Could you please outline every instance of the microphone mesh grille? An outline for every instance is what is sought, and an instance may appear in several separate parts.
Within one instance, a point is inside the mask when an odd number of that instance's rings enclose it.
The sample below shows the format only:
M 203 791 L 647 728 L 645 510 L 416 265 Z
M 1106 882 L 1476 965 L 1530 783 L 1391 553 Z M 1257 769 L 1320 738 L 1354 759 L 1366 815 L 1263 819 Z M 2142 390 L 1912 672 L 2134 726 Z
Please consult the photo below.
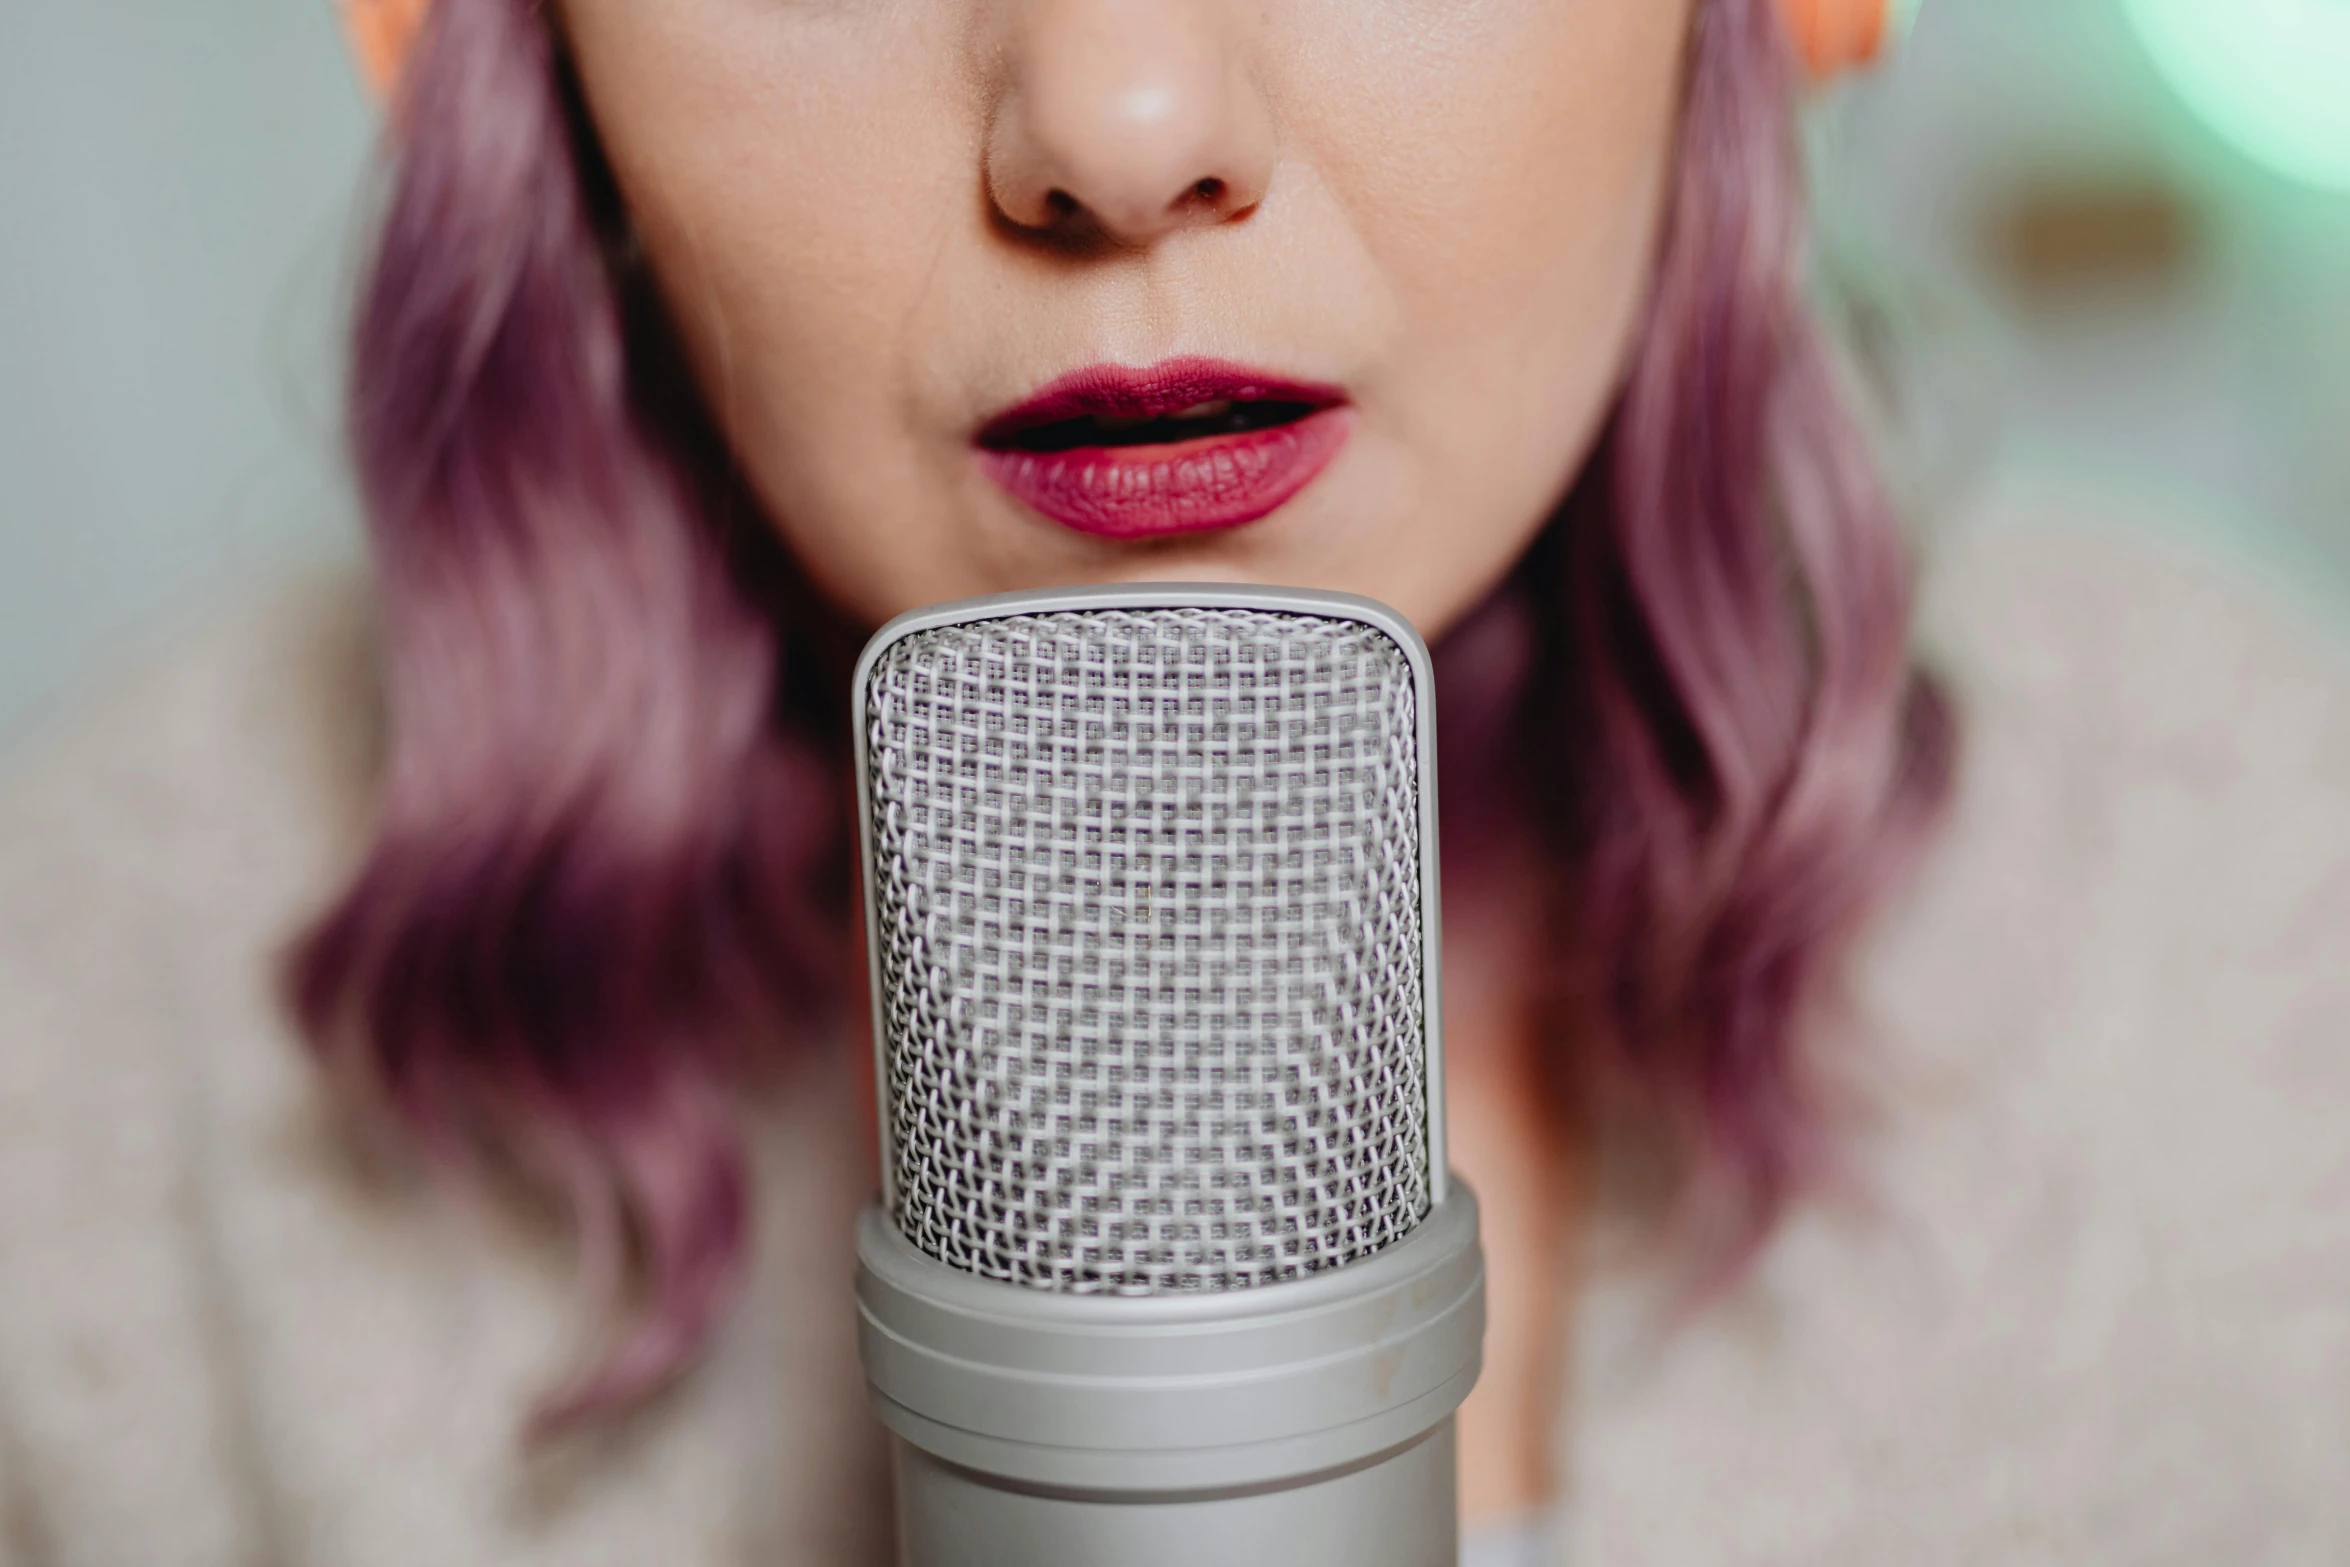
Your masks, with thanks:
M 1065 1292 L 1142 1294 L 1246 1288 L 1353 1262 L 1402 1239 L 1430 1209 L 1416 702 L 1412 665 L 1389 635 L 1363 622 L 1290 613 L 1193 608 L 1048 612 L 916 632 L 883 651 L 867 682 L 869 817 L 897 1227 L 922 1252 L 972 1274 Z

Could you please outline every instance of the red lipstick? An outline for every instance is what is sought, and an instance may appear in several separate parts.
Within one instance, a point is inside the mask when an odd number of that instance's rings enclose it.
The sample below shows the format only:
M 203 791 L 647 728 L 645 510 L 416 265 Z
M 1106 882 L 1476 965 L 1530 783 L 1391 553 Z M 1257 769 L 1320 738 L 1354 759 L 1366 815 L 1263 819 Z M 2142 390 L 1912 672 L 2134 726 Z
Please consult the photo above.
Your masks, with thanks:
M 1279 377 L 1225 361 L 1189 356 L 1145 368 L 1101 364 L 1064 375 L 1024 402 L 992 418 L 974 437 L 982 466 L 1006 491 L 1051 519 L 1080 532 L 1109 538 L 1151 538 L 1236 527 L 1259 520 L 1298 494 L 1331 463 L 1347 439 L 1351 418 L 1343 388 Z

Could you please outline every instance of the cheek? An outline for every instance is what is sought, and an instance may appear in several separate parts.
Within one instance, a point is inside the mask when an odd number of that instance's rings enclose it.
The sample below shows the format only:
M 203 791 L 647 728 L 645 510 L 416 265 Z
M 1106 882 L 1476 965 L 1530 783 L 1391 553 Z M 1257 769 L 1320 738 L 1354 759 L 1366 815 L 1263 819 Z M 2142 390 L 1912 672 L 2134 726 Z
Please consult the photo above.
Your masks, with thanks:
M 1356 57 L 1336 60 L 1338 76 L 1319 96 L 1352 112 L 1321 141 L 1387 270 L 1433 316 L 1465 325 L 1503 326 L 1554 279 L 1595 283 L 1626 270 L 1625 249 L 1642 250 L 1664 168 L 1678 105 L 1690 0 L 1456 0 L 1423 8 L 1448 14 L 1441 45 L 1367 34 Z M 1568 303 L 1595 290 L 1570 288 Z
M 771 9 L 718 0 L 646 6 L 639 0 L 574 0 L 578 9 L 613 12 L 605 30 L 574 24 L 582 75 L 614 176 L 716 417 L 768 501 L 785 515 L 838 516 L 859 497 L 811 492 L 884 466 L 840 457 L 880 453 L 902 432 L 902 363 L 947 234 L 968 194 L 970 118 L 950 95 L 965 88 L 924 67 L 941 56 L 916 6 L 856 13 L 834 6 Z
M 1398 354 L 1420 371 L 1394 387 L 1408 439 L 1461 483 L 1490 485 L 1502 525 L 1519 527 L 1570 477 L 1611 394 L 1644 298 L 1678 110 L 1690 0 L 1460 0 L 1420 7 L 1432 24 L 1421 35 L 1363 34 L 1360 52 L 1333 69 L 1386 83 L 1376 115 L 1357 115 L 1325 136 L 1334 177 L 1399 301 L 1409 339 Z M 1361 103 L 1360 91 L 1340 96 L 1333 84 L 1327 102 Z

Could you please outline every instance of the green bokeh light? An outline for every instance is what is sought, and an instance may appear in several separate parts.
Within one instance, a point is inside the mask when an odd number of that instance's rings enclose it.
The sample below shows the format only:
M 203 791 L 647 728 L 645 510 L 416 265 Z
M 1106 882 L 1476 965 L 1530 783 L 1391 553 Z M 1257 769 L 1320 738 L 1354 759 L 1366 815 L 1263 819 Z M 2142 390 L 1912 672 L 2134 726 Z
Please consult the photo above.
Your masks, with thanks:
M 2224 137 L 2258 161 L 2301 181 L 2350 192 L 2350 0 L 2123 0 L 2151 55 L 2188 103 Z

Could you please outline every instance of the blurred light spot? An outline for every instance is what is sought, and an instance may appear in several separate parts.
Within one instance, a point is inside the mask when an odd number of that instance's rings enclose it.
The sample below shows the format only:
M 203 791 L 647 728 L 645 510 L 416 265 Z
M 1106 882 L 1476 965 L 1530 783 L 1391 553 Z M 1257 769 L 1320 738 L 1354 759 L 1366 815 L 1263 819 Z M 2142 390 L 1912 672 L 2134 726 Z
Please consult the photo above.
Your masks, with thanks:
M 1988 211 L 1984 241 L 1996 273 L 2019 295 L 2050 296 L 2091 289 L 2102 295 L 2120 289 L 2149 292 L 2171 288 L 2192 277 L 2204 251 L 2203 215 L 2169 183 L 2139 175 L 2083 176 L 2039 176 L 2004 189 Z
M 2188 104 L 2224 137 L 2254 159 L 2293 178 L 2323 187 L 2350 191 L 2350 0 L 2123 0 L 2148 51 Z

